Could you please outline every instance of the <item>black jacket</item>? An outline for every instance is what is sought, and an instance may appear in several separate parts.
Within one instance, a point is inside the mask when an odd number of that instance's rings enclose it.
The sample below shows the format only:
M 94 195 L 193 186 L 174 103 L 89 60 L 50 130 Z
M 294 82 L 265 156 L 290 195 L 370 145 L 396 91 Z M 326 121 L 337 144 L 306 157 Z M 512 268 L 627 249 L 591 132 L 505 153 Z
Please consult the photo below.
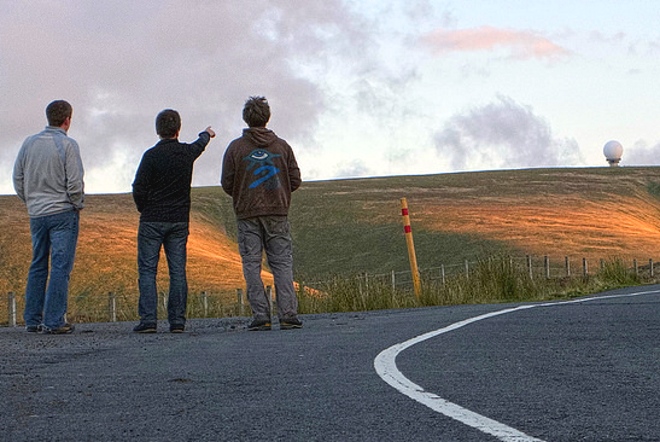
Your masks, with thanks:
M 193 166 L 194 162 L 202 153 L 210 140 L 210 134 L 204 130 L 195 142 L 189 144 L 180 142 L 176 139 L 164 139 L 145 152 L 137 171 L 133 185 L 133 196 L 137 209 L 141 213 L 140 222 L 188 222 L 191 202 L 190 196 Z

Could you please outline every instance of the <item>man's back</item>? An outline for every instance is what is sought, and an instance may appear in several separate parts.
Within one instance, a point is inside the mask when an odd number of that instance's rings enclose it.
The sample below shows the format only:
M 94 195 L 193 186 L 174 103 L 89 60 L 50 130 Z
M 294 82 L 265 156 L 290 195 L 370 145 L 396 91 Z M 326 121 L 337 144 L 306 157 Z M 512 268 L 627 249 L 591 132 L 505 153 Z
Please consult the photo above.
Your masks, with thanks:
M 301 182 L 299 168 L 293 152 L 287 142 L 277 136 L 270 130 L 263 128 L 252 128 L 244 130 L 243 136 L 231 142 L 224 157 L 221 183 L 224 191 L 232 196 L 235 212 L 239 220 L 256 216 L 277 215 L 287 215 L 291 200 L 291 193 L 299 187 Z
M 191 144 L 181 143 L 176 139 L 168 139 L 162 140 L 144 154 L 133 185 L 133 195 L 138 209 L 141 213 L 141 220 L 152 222 L 185 222 L 189 220 L 190 202 L 190 190 L 194 163 L 204 150 L 210 138 L 208 133 L 202 132 L 199 139 Z
M 44 131 L 27 138 L 19 152 L 14 169 L 14 186 L 18 196 L 26 203 L 29 215 L 33 217 L 54 214 L 74 209 L 79 210 L 83 208 L 84 191 L 83 176 L 84 172 L 77 143 L 66 135 L 64 130 L 48 126 Z

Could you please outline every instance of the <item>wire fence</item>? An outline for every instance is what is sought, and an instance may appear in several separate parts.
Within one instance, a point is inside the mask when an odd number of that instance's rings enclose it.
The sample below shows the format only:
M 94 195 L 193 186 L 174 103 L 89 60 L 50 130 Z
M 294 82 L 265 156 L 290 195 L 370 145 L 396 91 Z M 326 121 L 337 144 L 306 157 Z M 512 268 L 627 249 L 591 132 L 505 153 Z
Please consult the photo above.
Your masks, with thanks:
M 593 263 L 584 258 L 576 261 L 567 256 L 560 260 L 552 260 L 549 255 L 537 257 L 527 255 L 522 257 L 508 257 L 512 263 L 520 266 L 524 265 L 527 273 L 531 279 L 543 278 L 548 279 L 556 279 L 578 277 L 587 277 L 596 273 L 604 268 L 608 260 L 600 259 Z M 471 277 L 473 269 L 483 261 L 477 260 L 466 260 L 461 264 L 443 265 L 436 267 L 423 268 L 419 270 L 423 281 L 445 284 L 449 278 L 461 275 L 467 278 Z M 370 274 L 366 272 L 359 273 L 353 276 L 365 286 L 372 282 L 390 285 L 393 291 L 400 290 L 412 290 L 413 280 L 411 270 L 401 271 L 392 271 L 387 273 Z M 655 274 L 654 268 L 656 264 L 653 259 L 641 261 L 633 259 L 628 262 L 630 273 L 640 277 L 654 278 Z M 316 288 L 328 286 L 331 281 L 326 279 L 304 283 L 305 285 Z
M 130 295 L 106 292 L 95 295 L 83 294 L 69 296 L 68 319 L 74 322 L 109 322 L 137 320 L 137 294 Z M 537 257 L 527 255 L 523 257 L 508 257 L 512 264 L 524 267 L 530 279 L 549 279 L 586 278 L 604 268 L 608 260 L 602 259 L 591 263 L 585 258 L 575 260 L 568 257 L 561 259 L 551 259 L 548 255 Z M 251 311 L 241 287 L 232 291 L 216 292 L 203 291 L 188 294 L 187 314 L 188 318 L 213 318 L 250 316 Z M 345 281 L 350 279 L 357 282 L 356 296 L 368 291 L 370 285 L 390 286 L 392 293 L 408 292 L 413 293 L 413 280 L 411 270 L 392 272 L 373 274 L 362 272 L 349 276 L 344 275 L 326 279 L 299 283 L 298 288 L 299 294 L 303 296 L 324 291 L 327 287 L 331 287 L 339 280 Z M 474 268 L 493 257 L 483 260 L 466 260 L 461 264 L 443 265 L 419 270 L 422 281 L 444 285 L 451 278 L 461 277 L 470 278 Z M 24 294 L 10 292 L 0 296 L 0 312 L 5 311 L 7 316 L 0 314 L 0 326 L 17 326 L 23 323 Z M 651 279 L 655 277 L 655 263 L 653 259 L 640 261 L 633 259 L 625 264 L 629 272 L 641 278 Z M 159 293 L 158 317 L 167 318 L 167 293 Z M 274 303 L 275 293 L 269 285 L 265 290 L 271 305 L 271 313 L 275 308 Z
M 96 295 L 74 295 L 69 297 L 67 319 L 75 323 L 131 321 L 140 319 L 137 313 L 138 295 L 129 296 L 112 292 L 107 292 Z M 242 316 L 252 314 L 249 306 L 245 300 L 243 288 L 233 292 L 209 292 L 189 293 L 187 305 L 187 317 L 192 318 L 212 318 Z M 4 310 L 8 313 L 4 318 L 0 314 L 0 326 L 16 326 L 23 323 L 22 313 L 25 303 L 25 295 L 9 292 L 4 296 L 0 296 L 0 312 Z M 166 292 L 158 294 L 158 318 L 166 318 L 168 297 Z

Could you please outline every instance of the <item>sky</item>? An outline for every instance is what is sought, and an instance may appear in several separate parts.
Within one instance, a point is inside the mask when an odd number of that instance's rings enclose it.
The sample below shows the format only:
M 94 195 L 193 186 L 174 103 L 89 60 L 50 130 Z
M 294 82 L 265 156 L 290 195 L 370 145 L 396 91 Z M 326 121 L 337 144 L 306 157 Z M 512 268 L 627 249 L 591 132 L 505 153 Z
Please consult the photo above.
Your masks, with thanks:
M 621 166 L 656 165 L 660 152 L 660 101 L 657 83 L 660 76 L 660 8 L 649 0 L 475 0 L 471 1 L 391 0 L 0 0 L 0 194 L 13 194 L 12 167 L 23 140 L 46 127 L 44 108 L 52 100 L 65 99 L 74 106 L 70 135 L 80 144 L 87 193 L 129 192 L 141 155 L 158 141 L 153 122 L 158 112 L 169 107 L 180 112 L 182 119 L 181 141 L 191 142 L 209 124 L 218 133 L 195 164 L 193 186 L 218 185 L 224 149 L 245 127 L 240 114 L 248 96 L 266 96 L 273 112 L 268 127 L 293 147 L 304 181 L 542 167 L 607 167 L 602 147 L 611 139 L 620 142 L 624 149 Z

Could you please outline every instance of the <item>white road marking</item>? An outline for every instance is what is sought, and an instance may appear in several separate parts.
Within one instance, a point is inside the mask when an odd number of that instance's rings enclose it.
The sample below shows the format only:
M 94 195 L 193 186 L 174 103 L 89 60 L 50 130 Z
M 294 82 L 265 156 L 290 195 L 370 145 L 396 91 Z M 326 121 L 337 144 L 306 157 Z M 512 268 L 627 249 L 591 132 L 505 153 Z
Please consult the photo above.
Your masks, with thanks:
M 612 298 L 641 296 L 660 292 L 656 290 L 626 294 L 602 296 L 565 301 L 525 305 L 493 312 L 460 321 L 443 328 L 426 333 L 383 350 L 374 360 L 374 367 L 379 376 L 387 383 L 403 394 L 435 411 L 487 434 L 494 436 L 504 442 L 545 442 L 541 439 L 535 438 L 499 422 L 469 410 L 446 400 L 435 394 L 426 391 L 420 386 L 407 379 L 398 369 L 396 365 L 396 357 L 404 350 L 416 344 L 440 335 L 456 330 L 472 323 L 497 316 L 531 308 L 555 306 L 565 304 L 579 303 Z

